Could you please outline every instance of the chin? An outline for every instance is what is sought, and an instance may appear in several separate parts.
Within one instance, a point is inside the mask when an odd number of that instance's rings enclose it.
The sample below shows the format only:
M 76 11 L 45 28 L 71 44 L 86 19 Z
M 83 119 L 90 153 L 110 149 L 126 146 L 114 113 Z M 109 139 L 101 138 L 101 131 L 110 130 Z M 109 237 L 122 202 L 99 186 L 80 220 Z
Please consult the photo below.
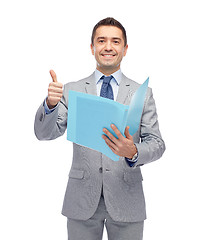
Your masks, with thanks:
M 100 66 L 105 69 L 115 69 L 117 67 L 113 65 L 106 65 L 108 64 Z
M 115 63 L 110 62 L 106 62 L 100 65 L 103 66 L 104 68 L 104 66 L 108 67 L 113 68 L 117 67 L 118 65 L 113 64 Z

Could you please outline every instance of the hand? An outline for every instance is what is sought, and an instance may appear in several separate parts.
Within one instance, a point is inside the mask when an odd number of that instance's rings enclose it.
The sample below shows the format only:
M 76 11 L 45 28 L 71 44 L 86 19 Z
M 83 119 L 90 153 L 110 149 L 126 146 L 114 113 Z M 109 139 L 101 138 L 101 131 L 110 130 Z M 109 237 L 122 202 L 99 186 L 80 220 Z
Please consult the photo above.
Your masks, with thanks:
M 129 130 L 129 126 L 126 127 L 124 133 L 126 137 L 124 137 L 115 125 L 111 124 L 111 127 L 113 131 L 114 131 L 118 138 L 118 139 L 105 128 L 104 127 L 103 132 L 107 135 L 102 135 L 103 140 L 104 139 L 106 143 L 115 154 L 119 156 L 126 157 L 130 159 L 132 159 L 135 154 L 137 153 L 137 149 L 135 145 L 134 144 L 132 135 L 130 135 Z
M 50 70 L 50 74 L 52 78 L 53 81 L 49 84 L 48 91 L 48 96 L 46 102 L 49 108 L 50 109 L 54 108 L 58 103 L 61 99 L 63 94 L 63 84 L 62 84 L 58 82 L 57 81 L 57 77 L 54 71 L 52 70 Z

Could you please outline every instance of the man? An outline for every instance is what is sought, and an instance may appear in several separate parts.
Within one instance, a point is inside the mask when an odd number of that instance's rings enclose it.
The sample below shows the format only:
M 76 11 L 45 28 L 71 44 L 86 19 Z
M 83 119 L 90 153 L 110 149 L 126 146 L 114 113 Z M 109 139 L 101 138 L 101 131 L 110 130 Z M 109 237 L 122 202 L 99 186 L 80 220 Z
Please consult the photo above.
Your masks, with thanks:
M 142 185 L 142 177 L 140 166 L 159 159 L 165 151 L 165 145 L 160 133 L 158 123 L 155 104 L 152 93 L 152 89 L 148 88 L 140 125 L 137 132 L 132 137 L 129 133 L 128 125 L 125 130 L 125 138 L 114 125 L 107 126 L 103 130 L 103 138 L 111 150 L 116 154 L 120 156 L 119 161 L 115 162 L 100 152 L 73 143 L 73 159 L 71 168 L 63 206 L 62 214 L 66 216 L 68 220 L 68 239 L 73 240 L 101 240 L 105 224 L 109 239 L 114 240 L 141 240 L 143 236 L 143 225 L 146 218 L 145 202 Z M 64 86 L 58 82 L 55 72 L 51 69 L 50 73 L 53 80 L 49 85 L 48 92 L 48 96 L 37 112 L 35 120 L 35 134 L 39 140 L 49 140 L 54 139 L 64 134 L 67 126 L 68 91 L 72 90 L 109 98 L 124 104 L 129 104 L 132 96 L 139 86 L 139 84 L 129 79 L 121 72 L 120 65 L 123 57 L 126 55 L 128 47 L 125 29 L 119 22 L 112 18 L 106 18 L 97 23 L 93 30 L 91 44 L 91 50 L 96 59 L 97 65 L 95 72 L 91 76 L 76 82 L 70 82 Z M 117 136 L 117 139 L 107 130 L 110 126 Z

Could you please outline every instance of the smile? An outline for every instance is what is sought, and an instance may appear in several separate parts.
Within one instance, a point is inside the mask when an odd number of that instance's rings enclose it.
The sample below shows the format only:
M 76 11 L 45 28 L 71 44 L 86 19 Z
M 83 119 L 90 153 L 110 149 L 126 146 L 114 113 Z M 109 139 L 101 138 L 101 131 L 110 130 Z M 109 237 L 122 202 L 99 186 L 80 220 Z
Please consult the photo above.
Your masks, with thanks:
M 108 54 L 100 54 L 104 57 L 107 58 L 111 58 L 115 56 L 116 55 Z

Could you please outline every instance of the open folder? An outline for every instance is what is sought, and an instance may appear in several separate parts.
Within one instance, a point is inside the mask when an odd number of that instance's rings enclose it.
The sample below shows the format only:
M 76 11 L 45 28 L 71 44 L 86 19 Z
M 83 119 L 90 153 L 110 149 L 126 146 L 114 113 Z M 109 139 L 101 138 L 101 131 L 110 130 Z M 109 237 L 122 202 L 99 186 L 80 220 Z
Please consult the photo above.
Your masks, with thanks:
M 137 89 L 132 98 L 129 106 L 121 104 L 115 101 L 98 96 L 88 94 L 69 90 L 68 112 L 67 129 L 67 140 L 71 141 L 78 144 L 98 151 L 104 154 L 108 157 L 115 161 L 119 161 L 119 156 L 113 153 L 107 145 L 102 137 L 104 133 L 103 128 L 107 129 L 116 137 L 115 132 L 111 129 L 110 125 L 113 124 L 119 129 L 121 133 L 125 136 L 124 133 L 126 126 L 129 126 L 129 134 L 134 135 L 139 127 L 140 122 L 144 104 L 144 102 L 148 86 L 149 78 Z

